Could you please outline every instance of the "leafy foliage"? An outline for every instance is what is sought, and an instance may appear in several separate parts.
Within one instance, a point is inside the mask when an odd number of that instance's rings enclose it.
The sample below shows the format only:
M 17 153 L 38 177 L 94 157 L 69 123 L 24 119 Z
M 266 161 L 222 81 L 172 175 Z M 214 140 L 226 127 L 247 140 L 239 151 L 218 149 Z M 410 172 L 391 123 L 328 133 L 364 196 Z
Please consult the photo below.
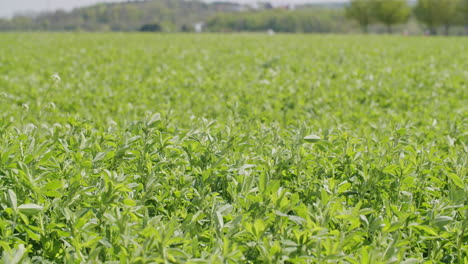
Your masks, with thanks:
M 376 20 L 382 23 L 387 26 L 388 33 L 392 33 L 392 26 L 396 24 L 401 24 L 407 22 L 410 16 L 411 10 L 406 0 L 376 0 L 374 6 L 374 13 Z
M 374 1 L 372 0 L 354 0 L 352 1 L 351 1 L 349 6 L 347 6 L 346 11 L 346 15 L 348 18 L 356 20 L 359 24 L 364 32 L 368 33 L 368 28 L 371 23 L 373 23 L 374 19 L 375 19 L 373 5 Z
M 279 32 L 304 33 L 345 32 L 352 30 L 355 25 L 349 25 L 346 20 L 342 10 L 338 9 L 322 8 L 304 8 L 297 10 L 283 10 L 279 9 L 258 11 L 227 13 L 222 13 L 214 16 L 207 21 L 206 26 L 209 31 L 221 32 L 240 31 L 249 31 L 254 32 L 272 30 Z
M 0 40 L 0 257 L 4 263 L 386 263 L 462 263 L 467 262 L 467 124 L 467 40 L 462 38 L 422 38 L 258 35 L 48 34 L 3 34 Z
M 424 23 L 429 30 L 432 34 L 436 34 L 436 26 L 445 26 L 445 32 L 448 36 L 450 26 L 457 23 L 458 13 L 457 15 L 458 10 L 464 10 L 460 7 L 461 1 L 459 0 L 418 0 L 417 4 L 414 9 L 415 14 L 417 19 Z
M 379 22 L 386 26 L 388 33 L 392 33 L 392 26 L 405 23 L 410 19 L 411 9 L 407 0 L 351 0 L 350 4 L 346 8 L 346 16 L 350 19 L 357 21 L 361 26 L 363 32 L 367 33 L 369 30 L 369 25 Z M 466 24 L 466 0 L 418 0 L 413 8 L 413 12 L 416 19 L 420 22 L 429 30 L 431 34 L 437 34 L 438 27 L 443 27 L 446 36 L 450 34 L 450 26 Z

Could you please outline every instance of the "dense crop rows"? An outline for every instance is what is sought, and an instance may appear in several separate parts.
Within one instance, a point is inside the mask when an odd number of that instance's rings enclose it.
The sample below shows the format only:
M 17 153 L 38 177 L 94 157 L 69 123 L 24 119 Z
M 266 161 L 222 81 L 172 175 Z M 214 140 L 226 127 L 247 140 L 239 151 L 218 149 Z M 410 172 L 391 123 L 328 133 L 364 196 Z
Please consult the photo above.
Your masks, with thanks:
M 125 263 L 403 263 L 467 263 L 467 223 L 468 61 L 467 38 L 420 38 L 344 36 L 177 35 L 4 34 L 0 36 L 0 251 L 3 262 L 66 263 L 96 263 L 114 261 Z

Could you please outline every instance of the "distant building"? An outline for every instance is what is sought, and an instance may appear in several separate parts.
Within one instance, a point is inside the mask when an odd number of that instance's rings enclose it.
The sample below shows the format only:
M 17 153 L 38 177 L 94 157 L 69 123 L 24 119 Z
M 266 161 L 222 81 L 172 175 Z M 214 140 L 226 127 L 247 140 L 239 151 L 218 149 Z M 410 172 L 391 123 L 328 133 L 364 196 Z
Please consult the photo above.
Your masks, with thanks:
M 200 33 L 203 32 L 204 23 L 202 22 L 198 22 L 200 23 L 196 23 L 194 26 L 194 29 L 196 33 Z

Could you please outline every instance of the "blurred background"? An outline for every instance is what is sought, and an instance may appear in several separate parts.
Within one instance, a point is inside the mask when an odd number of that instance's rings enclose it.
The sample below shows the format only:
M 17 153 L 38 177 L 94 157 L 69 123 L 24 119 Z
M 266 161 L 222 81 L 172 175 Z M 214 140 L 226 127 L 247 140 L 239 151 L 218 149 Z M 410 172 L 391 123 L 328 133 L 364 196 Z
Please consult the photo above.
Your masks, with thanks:
M 427 34 L 468 35 L 468 0 L 283 0 L 257 1 L 242 0 L 232 1 L 170 0 L 47 0 L 0 0 L 0 31 L 114 31 L 127 32 L 138 31 L 161 32 L 266 32 L 270 34 L 279 33 L 377 33 L 412 35 Z

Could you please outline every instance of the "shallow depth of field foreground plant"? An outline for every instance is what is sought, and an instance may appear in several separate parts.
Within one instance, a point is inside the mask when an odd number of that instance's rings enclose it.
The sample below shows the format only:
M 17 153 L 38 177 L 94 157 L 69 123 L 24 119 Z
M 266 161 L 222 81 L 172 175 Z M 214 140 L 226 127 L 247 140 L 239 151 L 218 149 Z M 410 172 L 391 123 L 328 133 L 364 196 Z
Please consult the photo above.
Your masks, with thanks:
M 0 38 L 0 257 L 3 263 L 415 263 L 467 263 L 468 77 L 468 38 L 420 38 L 353 36 L 327 36 L 50 34 L 3 34 Z

